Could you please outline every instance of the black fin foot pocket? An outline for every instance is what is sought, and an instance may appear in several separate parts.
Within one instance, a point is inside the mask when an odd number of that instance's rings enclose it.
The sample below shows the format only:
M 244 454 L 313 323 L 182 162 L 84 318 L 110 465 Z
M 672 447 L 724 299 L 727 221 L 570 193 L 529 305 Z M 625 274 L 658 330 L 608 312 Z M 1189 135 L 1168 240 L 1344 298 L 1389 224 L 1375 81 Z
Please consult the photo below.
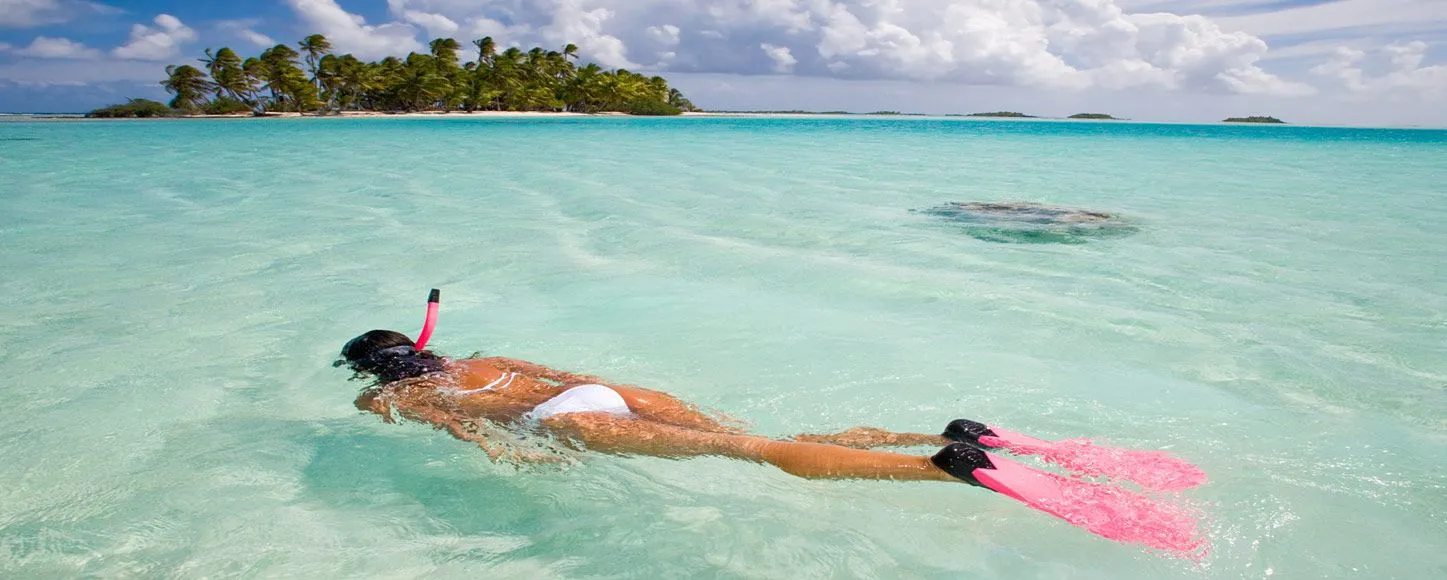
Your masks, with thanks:
M 949 423 L 942 435 L 946 439 L 988 448 L 993 448 L 980 443 L 979 438 L 983 436 L 997 437 L 996 433 L 991 430 L 988 426 L 982 423 L 966 419 L 956 419 Z
M 982 468 L 989 469 L 995 468 L 988 455 L 982 450 L 965 443 L 956 442 L 946 446 L 931 458 L 932 463 L 947 473 L 972 485 L 983 486 L 973 475 L 974 470 Z

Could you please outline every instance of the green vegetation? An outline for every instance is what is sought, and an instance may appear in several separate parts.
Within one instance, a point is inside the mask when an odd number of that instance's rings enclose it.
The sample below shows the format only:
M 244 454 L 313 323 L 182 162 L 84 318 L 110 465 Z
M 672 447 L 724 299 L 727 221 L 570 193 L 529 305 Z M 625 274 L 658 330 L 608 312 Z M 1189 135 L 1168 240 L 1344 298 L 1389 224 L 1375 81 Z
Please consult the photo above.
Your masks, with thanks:
M 1103 120 L 1121 120 L 1108 114 L 1100 113 L 1079 113 L 1068 116 L 1069 119 L 1080 119 Z
M 1233 117 L 1225 119 L 1223 122 L 1228 123 L 1253 123 L 1276 124 L 1285 124 L 1285 122 L 1277 118 L 1268 116 L 1250 116 L 1248 117 Z
M 622 107 L 622 112 L 632 115 L 647 116 L 664 116 L 681 114 L 684 111 L 679 107 L 671 103 L 664 101 L 649 99 L 639 99 L 625 103 Z
M 215 99 L 202 105 L 199 110 L 206 115 L 238 115 L 249 114 L 253 112 L 252 106 L 244 102 L 228 96 L 224 96 Z
M 480 110 L 525 111 L 619 112 L 643 115 L 674 115 L 697 108 L 660 76 L 649 77 L 624 70 L 606 70 L 595 64 L 576 66 L 578 47 L 570 43 L 557 51 L 534 48 L 526 52 L 515 47 L 498 52 L 491 36 L 474 41 L 476 59 L 460 64 L 461 45 L 454 39 L 434 39 L 427 54 L 411 53 L 404 58 L 388 57 L 376 62 L 364 62 L 349 54 L 333 54 L 329 40 L 316 33 L 300 41 L 295 49 L 282 43 L 244 61 L 232 48 L 206 49 L 202 69 L 191 65 L 167 66 L 167 80 L 160 83 L 174 96 L 169 107 L 185 114 L 217 114 L 295 112 L 323 114 L 344 111 L 379 111 L 394 112 Z
M 145 99 L 130 99 L 128 103 L 115 105 L 92 111 L 85 116 L 99 118 L 145 118 L 170 117 L 179 114 L 175 110 L 162 103 Z
M 973 113 L 965 116 L 974 117 L 985 117 L 1008 118 L 1036 118 L 1035 116 L 1023 114 L 1023 113 L 1007 111 L 999 111 L 997 112 Z

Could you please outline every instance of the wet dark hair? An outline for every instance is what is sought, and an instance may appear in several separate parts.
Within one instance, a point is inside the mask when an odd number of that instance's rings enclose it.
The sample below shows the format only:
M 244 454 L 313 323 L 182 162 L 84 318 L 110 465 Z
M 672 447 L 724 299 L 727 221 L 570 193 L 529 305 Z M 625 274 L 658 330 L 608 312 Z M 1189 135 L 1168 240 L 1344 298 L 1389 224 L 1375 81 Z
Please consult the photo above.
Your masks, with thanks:
M 429 351 L 416 351 L 414 342 L 405 335 L 394 331 L 377 329 L 358 336 L 346 343 L 341 352 L 342 359 L 333 366 L 348 366 L 360 375 L 374 375 L 383 384 L 443 371 L 443 360 Z

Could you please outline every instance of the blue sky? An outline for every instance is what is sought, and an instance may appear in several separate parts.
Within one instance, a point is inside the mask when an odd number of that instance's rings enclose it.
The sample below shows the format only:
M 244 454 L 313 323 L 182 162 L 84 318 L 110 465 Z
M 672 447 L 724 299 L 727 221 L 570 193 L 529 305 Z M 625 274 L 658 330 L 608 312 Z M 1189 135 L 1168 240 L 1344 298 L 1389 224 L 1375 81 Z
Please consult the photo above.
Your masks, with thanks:
M 0 0 L 0 111 L 82 111 L 132 96 L 165 99 L 159 84 L 165 65 L 192 62 L 208 47 L 230 46 L 245 54 L 256 54 L 267 42 L 292 42 L 314 31 L 327 35 L 338 49 L 369 59 L 421 49 L 432 37 L 449 36 L 465 41 L 485 35 L 519 46 L 578 44 L 587 61 L 665 75 L 702 107 L 721 109 L 795 109 L 895 110 L 936 113 L 1007 109 L 1057 116 L 1091 109 L 1151 121 L 1211 121 L 1227 115 L 1271 114 L 1297 122 L 1372 125 L 1447 126 L 1447 7 L 1442 0 L 258 0 L 253 2 L 34 0 Z

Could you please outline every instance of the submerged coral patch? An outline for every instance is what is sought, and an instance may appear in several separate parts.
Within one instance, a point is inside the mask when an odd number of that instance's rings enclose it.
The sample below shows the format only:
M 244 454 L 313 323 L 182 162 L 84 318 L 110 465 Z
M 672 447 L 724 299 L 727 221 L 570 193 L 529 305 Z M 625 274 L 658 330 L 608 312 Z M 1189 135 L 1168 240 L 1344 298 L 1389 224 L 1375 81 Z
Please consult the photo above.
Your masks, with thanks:
M 1028 202 L 1009 201 L 1005 202 L 950 202 L 915 212 L 937 217 L 961 226 L 968 235 L 986 241 L 1002 243 L 1046 243 L 1079 244 L 1094 239 L 1120 237 L 1136 233 L 1139 228 L 1120 215 L 1101 211 Z

